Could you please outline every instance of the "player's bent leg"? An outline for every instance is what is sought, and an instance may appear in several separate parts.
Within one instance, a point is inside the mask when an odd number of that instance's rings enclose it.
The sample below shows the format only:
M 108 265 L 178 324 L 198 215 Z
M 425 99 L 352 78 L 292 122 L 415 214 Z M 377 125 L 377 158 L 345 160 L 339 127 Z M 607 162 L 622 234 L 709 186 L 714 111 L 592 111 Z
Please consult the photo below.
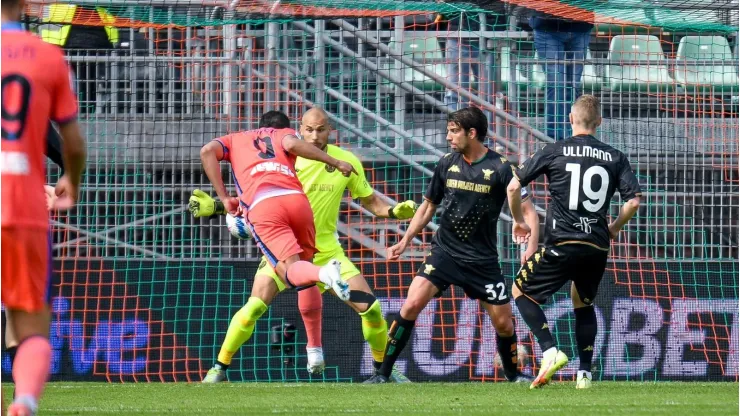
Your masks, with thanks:
M 346 303 L 361 316 L 363 337 L 370 347 L 376 371 L 382 363 L 387 341 L 387 334 L 388 326 L 381 309 L 380 304 L 375 297 L 363 276 L 358 274 L 347 280 L 350 290 L 350 299 Z
M 349 299 L 349 286 L 341 279 L 341 265 L 338 261 L 332 260 L 326 265 L 322 267 L 317 266 L 307 261 L 300 260 L 297 254 L 277 263 L 276 271 L 287 285 L 294 288 L 308 286 L 321 282 L 333 290 L 341 300 L 345 301 Z
M 538 374 L 530 386 L 530 388 L 536 388 L 541 387 L 549 383 L 554 374 L 568 363 L 568 357 L 563 352 L 558 350 L 548 326 L 546 317 L 539 304 L 521 290 L 515 283 L 512 289 L 512 293 L 515 299 L 515 302 L 523 319 L 537 339 L 543 354 Z
M 531 383 L 533 378 L 523 374 L 519 370 L 519 355 L 525 352 L 519 348 L 523 346 L 518 345 L 511 304 L 494 305 L 484 301 L 480 301 L 481 306 L 486 310 L 496 331 L 496 340 L 498 353 L 504 373 L 505 378 L 511 382 L 522 382 Z
M 278 288 L 271 276 L 261 275 L 256 275 L 250 297 L 246 304 L 233 316 L 220 350 L 216 364 L 208 372 L 202 383 L 217 383 L 226 380 L 226 371 L 230 365 L 234 355 L 245 342 L 252 336 L 256 322 L 267 310 L 269 305 L 278 292 Z
M 387 337 L 388 326 L 381 308 L 380 303 L 375 297 L 363 276 L 359 274 L 355 275 L 345 279 L 348 283 L 350 287 L 350 300 L 346 303 L 354 310 L 358 313 L 361 319 L 363 336 L 370 348 L 373 359 L 373 365 L 376 372 L 380 370 L 383 360 L 388 338 Z M 390 381 L 398 383 L 407 383 L 411 381 L 394 366 L 389 377 Z
M 402 306 L 398 316 L 393 322 L 388 333 L 388 341 L 385 352 L 383 363 L 375 376 L 365 382 L 369 384 L 382 383 L 387 382 L 392 372 L 396 361 L 408 342 L 417 318 L 420 313 L 434 296 L 439 292 L 439 288 L 426 278 L 422 276 L 417 276 L 413 280 L 409 288 L 407 298 Z
M 591 368 L 595 341 L 597 333 L 597 321 L 595 311 L 592 304 L 587 304 L 582 300 L 575 283 L 571 283 L 571 297 L 573 304 L 576 321 L 576 338 L 580 362 L 577 377 L 576 388 L 581 389 L 590 388 L 592 379 Z

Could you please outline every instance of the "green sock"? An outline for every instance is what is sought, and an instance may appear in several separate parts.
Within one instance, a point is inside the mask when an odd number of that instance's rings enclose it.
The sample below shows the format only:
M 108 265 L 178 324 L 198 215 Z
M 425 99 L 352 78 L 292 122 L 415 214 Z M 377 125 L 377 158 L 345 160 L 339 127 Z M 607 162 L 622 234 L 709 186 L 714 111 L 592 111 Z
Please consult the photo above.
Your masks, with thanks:
M 370 347 L 373 358 L 375 362 L 382 362 L 387 342 L 387 323 L 383 315 L 379 302 L 376 300 L 366 311 L 359 314 L 362 320 L 362 325 L 363 335 Z
M 267 309 L 267 305 L 260 299 L 255 297 L 250 297 L 246 305 L 239 310 L 232 318 L 223 343 L 218 356 L 218 362 L 228 365 L 230 365 L 233 356 L 244 343 L 251 337 L 257 320 L 264 314 Z

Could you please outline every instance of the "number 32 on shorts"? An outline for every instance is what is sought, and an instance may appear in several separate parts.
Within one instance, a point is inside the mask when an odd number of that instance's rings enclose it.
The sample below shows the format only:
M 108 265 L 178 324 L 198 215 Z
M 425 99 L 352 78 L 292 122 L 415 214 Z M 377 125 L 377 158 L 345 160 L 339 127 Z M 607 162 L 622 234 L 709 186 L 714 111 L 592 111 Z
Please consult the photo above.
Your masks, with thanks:
M 486 292 L 490 294 L 488 298 L 489 301 L 502 300 L 507 299 L 507 295 L 505 285 L 503 282 L 499 282 L 495 284 L 485 284 Z M 497 291 L 498 288 L 498 293 Z

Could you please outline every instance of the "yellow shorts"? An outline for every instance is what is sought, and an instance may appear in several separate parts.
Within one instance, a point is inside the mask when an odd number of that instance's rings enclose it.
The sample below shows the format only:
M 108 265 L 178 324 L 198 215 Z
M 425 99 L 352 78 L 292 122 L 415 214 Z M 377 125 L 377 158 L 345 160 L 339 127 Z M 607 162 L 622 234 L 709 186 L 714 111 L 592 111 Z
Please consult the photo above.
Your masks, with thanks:
M 349 260 L 342 249 L 329 252 L 317 252 L 314 257 L 313 264 L 319 266 L 327 265 L 330 260 L 335 259 L 341 263 L 341 277 L 345 282 L 356 276 L 361 274 L 360 270 Z M 280 292 L 284 291 L 286 287 L 282 280 L 278 276 L 265 257 L 263 256 L 256 274 L 271 277 L 275 282 Z M 322 283 L 317 283 L 323 294 L 326 289 Z

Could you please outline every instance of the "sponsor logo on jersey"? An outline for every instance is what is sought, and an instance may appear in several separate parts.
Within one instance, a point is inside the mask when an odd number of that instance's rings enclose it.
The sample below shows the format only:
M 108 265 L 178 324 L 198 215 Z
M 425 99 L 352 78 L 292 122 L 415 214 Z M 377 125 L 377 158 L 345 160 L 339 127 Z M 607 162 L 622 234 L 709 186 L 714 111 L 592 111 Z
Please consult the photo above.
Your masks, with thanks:
M 460 173 L 460 170 L 458 166 L 456 165 L 452 165 L 448 170 L 448 172 L 451 172 Z
M 287 176 L 294 178 L 296 176 L 293 172 L 289 167 L 284 165 L 277 162 L 262 162 L 255 166 L 251 171 L 251 175 L 253 176 L 256 174 L 264 172 L 273 172 L 280 173 Z
M 446 186 L 449 188 L 459 189 L 481 193 L 489 193 L 492 186 L 483 184 L 478 184 L 471 182 L 461 180 L 453 179 L 448 179 L 446 182 Z
M 326 172 L 331 173 L 335 171 L 336 171 L 336 167 L 325 164 L 325 168 Z
M 572 224 L 575 225 L 573 226 L 584 232 L 584 233 L 591 234 L 592 230 L 591 225 L 597 222 L 597 219 L 594 219 L 586 217 L 580 217 L 580 222 Z
M 484 174 L 484 180 L 489 180 L 491 179 L 491 175 L 495 172 L 492 170 L 486 169 L 482 169 L 482 173 Z
M 308 192 L 315 192 L 317 191 L 322 192 L 330 192 L 334 191 L 334 185 L 332 184 L 319 184 L 315 183 L 310 185 Z

